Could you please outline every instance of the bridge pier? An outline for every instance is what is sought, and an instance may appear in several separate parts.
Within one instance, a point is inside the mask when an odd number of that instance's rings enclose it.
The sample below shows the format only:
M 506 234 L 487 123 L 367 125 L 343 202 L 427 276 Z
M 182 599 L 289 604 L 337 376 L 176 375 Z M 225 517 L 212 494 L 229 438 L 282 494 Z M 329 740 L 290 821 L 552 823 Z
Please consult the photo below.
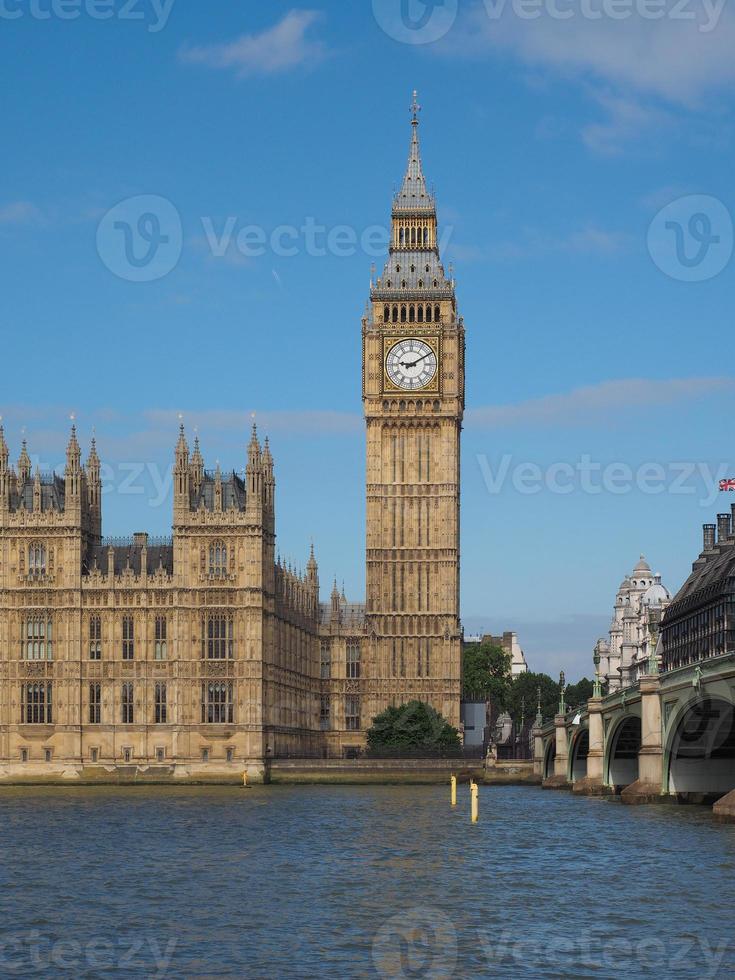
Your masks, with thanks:
M 570 785 L 567 774 L 569 746 L 565 714 L 557 714 L 554 719 L 556 738 L 556 752 L 554 764 L 554 775 L 544 780 L 542 787 L 549 789 L 568 789 Z
M 612 791 L 604 785 L 603 777 L 604 757 L 604 741 L 601 698 L 593 698 L 588 702 L 589 720 L 589 751 L 587 759 L 587 775 L 573 784 L 573 792 L 585 795 L 598 796 L 606 795 Z
M 720 822 L 731 822 L 735 823 L 735 790 L 733 790 L 713 805 L 713 813 L 716 820 Z
M 632 805 L 653 803 L 663 801 L 663 755 L 662 732 L 661 691 L 661 678 L 657 675 L 650 675 L 640 678 L 639 688 L 641 696 L 641 746 L 638 757 L 639 769 L 638 779 L 629 786 L 624 788 L 621 794 L 621 802 Z
M 536 727 L 532 730 L 532 734 L 534 741 L 534 767 L 533 765 L 534 776 L 539 777 L 543 780 L 544 754 L 544 742 L 541 728 Z

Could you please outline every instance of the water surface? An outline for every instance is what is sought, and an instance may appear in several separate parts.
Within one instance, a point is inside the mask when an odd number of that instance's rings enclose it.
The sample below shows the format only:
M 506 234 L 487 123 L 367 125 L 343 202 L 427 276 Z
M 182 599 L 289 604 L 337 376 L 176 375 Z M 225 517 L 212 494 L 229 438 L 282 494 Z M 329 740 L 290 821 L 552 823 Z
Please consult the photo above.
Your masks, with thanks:
M 707 809 L 667 806 L 639 808 L 528 788 L 481 787 L 481 823 L 470 826 L 468 787 L 460 787 L 458 809 L 450 810 L 448 788 L 436 787 L 96 788 L 0 789 L 0 976 L 139 977 L 418 977 L 439 980 L 450 977 L 727 977 L 735 973 L 735 826 L 716 825 Z

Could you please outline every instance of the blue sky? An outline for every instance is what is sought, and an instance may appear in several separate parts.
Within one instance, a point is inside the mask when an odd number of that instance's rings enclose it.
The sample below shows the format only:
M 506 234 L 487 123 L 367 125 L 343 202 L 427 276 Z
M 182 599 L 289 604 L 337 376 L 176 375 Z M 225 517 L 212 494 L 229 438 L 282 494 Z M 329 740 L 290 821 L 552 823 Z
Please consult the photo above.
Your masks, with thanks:
M 372 231 L 388 222 L 391 194 L 406 165 L 411 91 L 420 90 L 424 166 L 436 190 L 468 338 L 467 418 L 463 450 L 463 616 L 469 628 L 517 629 L 533 668 L 583 673 L 597 637 L 605 632 L 616 587 L 643 552 L 675 591 L 700 548 L 700 526 L 724 506 L 711 487 L 733 468 L 730 435 L 735 377 L 733 339 L 732 180 L 735 11 L 688 0 L 693 19 L 648 19 L 644 0 L 630 0 L 631 17 L 585 17 L 579 4 L 540 0 L 540 16 L 528 19 L 511 3 L 430 3 L 397 0 L 353 3 L 171 3 L 77 0 L 3 0 L 0 39 L 6 96 L 0 230 L 3 273 L 1 411 L 14 457 L 26 427 L 30 453 L 45 469 L 61 463 L 71 412 L 86 444 L 94 428 L 106 468 L 105 533 L 169 532 L 172 506 L 166 480 L 180 412 L 199 433 L 208 465 L 242 468 L 252 411 L 271 438 L 277 465 L 279 542 L 283 556 L 302 565 L 314 537 L 325 591 L 335 573 L 356 599 L 364 593 L 364 445 L 360 411 L 360 326 L 373 262 L 381 266 Z M 154 239 L 168 237 L 160 266 L 142 267 L 141 281 L 125 266 L 118 220 Z M 133 223 L 141 195 L 159 225 Z M 239 249 L 236 236 L 261 229 Z

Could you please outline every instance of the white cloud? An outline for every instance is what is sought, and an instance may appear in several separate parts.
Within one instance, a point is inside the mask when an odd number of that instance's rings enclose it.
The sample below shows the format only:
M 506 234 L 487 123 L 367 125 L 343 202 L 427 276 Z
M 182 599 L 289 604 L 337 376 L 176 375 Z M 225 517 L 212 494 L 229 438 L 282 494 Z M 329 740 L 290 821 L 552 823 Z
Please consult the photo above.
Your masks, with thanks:
M 606 113 L 607 118 L 601 122 L 590 123 L 582 129 L 582 141 L 592 150 L 604 155 L 613 155 L 621 152 L 625 144 L 654 129 L 658 129 L 671 122 L 670 114 L 658 108 L 644 105 L 634 99 L 609 92 L 596 92 L 593 97 Z
M 449 34 L 440 48 L 449 53 L 482 55 L 490 48 L 514 53 L 528 66 L 551 68 L 571 76 L 579 74 L 686 105 L 696 104 L 706 94 L 735 80 L 735 12 L 731 3 L 691 0 L 685 6 L 675 0 L 664 0 L 662 19 L 651 19 L 640 14 L 643 4 L 630 3 L 626 19 L 616 19 L 604 15 L 595 19 L 583 16 L 580 4 L 542 3 L 531 18 L 517 15 L 519 4 L 508 0 L 486 0 L 474 4 L 458 30 Z M 553 15 L 553 9 L 573 10 L 573 16 L 565 20 Z M 599 12 L 603 4 L 588 2 L 585 6 Z M 692 15 L 693 19 L 684 19 L 682 15 Z
M 543 426 L 574 426 L 604 423 L 629 411 L 639 412 L 642 408 L 660 407 L 694 400 L 716 394 L 735 391 L 735 378 L 722 377 L 666 380 L 634 379 L 616 380 L 579 388 L 567 393 L 555 394 L 508 405 L 483 407 L 467 410 L 467 425 L 479 429 L 497 429 L 518 426 L 536 427 Z
M 0 207 L 0 225 L 21 224 L 37 223 L 41 221 L 43 216 L 39 208 L 27 201 L 15 201 Z
M 258 34 L 246 34 L 228 43 L 183 48 L 178 55 L 182 61 L 191 64 L 200 64 L 217 69 L 232 70 L 239 77 L 276 74 L 319 62 L 325 56 L 326 50 L 324 43 L 307 37 L 308 30 L 323 16 L 318 12 L 311 10 L 291 10 L 278 23 Z

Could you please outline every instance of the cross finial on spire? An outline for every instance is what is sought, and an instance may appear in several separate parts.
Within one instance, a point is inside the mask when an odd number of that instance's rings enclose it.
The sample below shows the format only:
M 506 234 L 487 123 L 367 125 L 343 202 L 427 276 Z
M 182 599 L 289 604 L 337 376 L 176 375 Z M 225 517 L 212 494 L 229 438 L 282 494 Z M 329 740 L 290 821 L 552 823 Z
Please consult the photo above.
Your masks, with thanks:
M 419 119 L 419 115 L 422 109 L 422 108 L 418 101 L 418 94 L 417 90 L 413 90 L 413 99 L 411 108 L 412 118 L 412 123 L 418 126 Z

